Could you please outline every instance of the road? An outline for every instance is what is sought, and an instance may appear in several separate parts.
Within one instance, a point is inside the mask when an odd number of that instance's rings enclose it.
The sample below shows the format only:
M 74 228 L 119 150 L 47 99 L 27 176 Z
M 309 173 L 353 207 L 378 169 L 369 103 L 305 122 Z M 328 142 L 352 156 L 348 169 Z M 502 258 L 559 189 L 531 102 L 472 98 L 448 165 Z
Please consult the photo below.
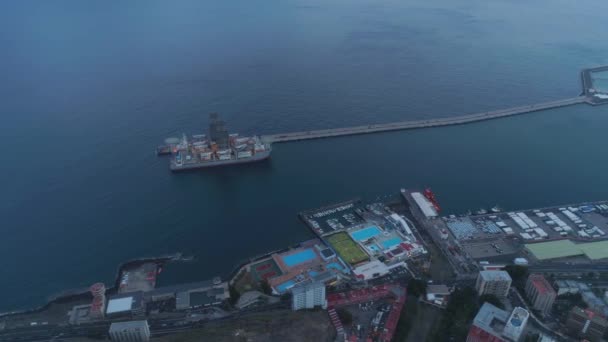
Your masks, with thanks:
M 68 325 L 64 326 L 56 325 L 49 325 L 29 327 L 9 330 L 0 332 L 0 341 L 26 341 L 30 342 L 41 341 L 60 341 L 65 338 L 99 336 L 107 336 L 111 323 L 118 320 L 104 320 L 106 321 L 77 325 Z M 185 331 L 194 328 L 200 327 L 210 320 L 202 320 L 196 321 L 189 317 L 189 314 L 199 312 L 204 309 L 198 309 L 185 312 L 183 317 L 179 318 L 153 319 L 148 319 L 152 336 L 160 336 L 172 333 Z M 289 308 L 291 303 L 284 301 L 273 304 L 241 311 L 230 312 L 227 316 L 212 321 L 238 319 L 247 315 L 264 311 Z

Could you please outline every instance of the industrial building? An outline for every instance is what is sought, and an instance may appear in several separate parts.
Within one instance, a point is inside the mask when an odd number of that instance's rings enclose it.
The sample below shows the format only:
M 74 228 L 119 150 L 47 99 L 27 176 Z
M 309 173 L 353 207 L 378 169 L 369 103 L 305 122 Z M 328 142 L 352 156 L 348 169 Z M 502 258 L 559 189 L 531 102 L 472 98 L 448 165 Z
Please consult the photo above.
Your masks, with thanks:
M 438 216 L 438 214 L 437 210 L 433 205 L 422 193 L 418 192 L 413 192 L 412 191 L 411 196 L 422 212 L 426 217 L 427 218 L 434 218 Z
M 143 316 L 145 313 L 143 296 L 143 292 L 137 291 L 138 292 L 124 293 L 110 297 L 107 304 L 106 311 L 106 316 L 111 318 L 120 317 L 136 317 Z
M 468 342 L 506 342 L 508 341 L 517 342 L 525 329 L 529 316 L 528 311 L 518 306 L 510 313 L 486 302 L 483 305 L 475 317 L 466 340 Z
M 448 300 L 450 295 L 450 288 L 445 285 L 427 285 L 426 294 L 426 299 L 427 301 L 436 305 L 443 306 L 447 305 Z
M 542 274 L 531 274 L 527 280 L 525 290 L 528 298 L 532 304 L 534 309 L 539 310 L 544 315 L 549 314 L 557 295 L 555 291 Z
M 504 298 L 507 296 L 512 280 L 508 273 L 505 271 L 488 270 L 486 271 L 480 271 L 476 283 L 476 289 L 479 295 L 492 294 L 500 298 Z
M 559 296 L 565 294 L 574 294 L 579 293 L 579 287 L 578 282 L 571 280 L 558 280 L 554 282 L 554 287 L 557 291 L 557 296 Z
M 577 257 L 581 257 L 591 261 L 603 261 L 608 259 L 608 240 L 585 243 L 575 243 L 570 240 L 559 240 L 555 241 L 545 242 L 540 243 L 526 244 L 525 247 L 537 260 L 542 261 Z
M 311 309 L 317 307 L 327 308 L 326 292 L 325 285 L 321 282 L 315 282 L 307 284 L 294 287 L 291 291 L 292 293 L 292 310 Z
M 608 327 L 608 321 L 595 312 L 591 310 L 574 307 L 570 312 L 567 319 L 566 325 L 571 334 L 575 335 L 593 342 L 601 340 Z
M 219 279 L 209 280 L 163 287 L 144 293 L 144 297 L 148 303 L 164 301 L 175 299 L 175 309 L 180 310 L 206 306 L 219 305 L 225 300 L 229 298 L 229 294 L 227 282 L 223 282 Z
M 109 334 L 112 341 L 123 342 L 142 342 L 150 340 L 150 331 L 149 326 L 147 320 L 141 320 L 139 321 L 134 321 L 118 322 L 112 323 L 109 330 Z

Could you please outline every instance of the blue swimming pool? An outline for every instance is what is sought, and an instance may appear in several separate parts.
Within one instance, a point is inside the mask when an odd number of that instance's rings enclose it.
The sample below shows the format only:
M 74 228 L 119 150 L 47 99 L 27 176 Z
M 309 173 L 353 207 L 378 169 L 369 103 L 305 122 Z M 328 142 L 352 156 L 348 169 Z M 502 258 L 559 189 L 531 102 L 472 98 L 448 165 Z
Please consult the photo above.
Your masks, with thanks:
M 396 245 L 400 244 L 403 240 L 400 238 L 396 237 L 382 242 L 382 245 L 384 249 L 388 249 Z
M 276 286 L 276 290 L 281 294 L 288 290 L 295 285 L 295 282 L 293 280 L 289 280 L 285 282 Z
M 372 244 L 366 247 L 368 248 L 368 249 L 373 252 L 379 252 L 380 250 L 380 249 L 376 244 Z
M 329 269 L 335 269 L 344 273 L 344 268 L 341 264 L 337 262 L 332 262 L 334 263 L 330 263 L 325 266 Z
M 288 267 L 292 267 L 297 265 L 303 263 L 307 262 L 316 258 L 316 255 L 312 249 L 306 249 L 299 252 L 289 255 L 282 257 L 283 261 Z
M 367 228 L 351 233 L 352 238 L 357 241 L 363 241 L 376 236 L 380 234 L 381 233 L 379 228 L 375 226 L 372 226 Z

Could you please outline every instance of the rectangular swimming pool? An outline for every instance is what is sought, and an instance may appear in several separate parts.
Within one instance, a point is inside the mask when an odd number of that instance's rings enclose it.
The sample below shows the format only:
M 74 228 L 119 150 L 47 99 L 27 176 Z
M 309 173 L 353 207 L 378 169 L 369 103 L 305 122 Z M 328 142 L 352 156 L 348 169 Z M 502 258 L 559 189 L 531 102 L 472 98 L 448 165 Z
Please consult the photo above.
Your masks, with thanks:
M 337 262 L 332 262 L 334 263 L 327 264 L 326 268 L 327 267 L 329 269 L 335 269 L 344 273 L 344 268 L 341 264 Z
M 289 280 L 276 286 L 276 290 L 281 294 L 288 290 L 295 285 L 295 282 L 293 280 Z
M 382 245 L 384 249 L 388 249 L 394 246 L 399 244 L 403 241 L 401 238 L 397 237 L 391 239 L 383 241 L 382 244 Z
M 381 233 L 379 228 L 375 226 L 370 226 L 372 227 L 365 228 L 355 232 L 351 233 L 351 237 L 357 242 L 366 240 L 376 236 L 380 234 Z
M 301 251 L 290 255 L 284 256 L 282 257 L 283 261 L 288 267 L 292 267 L 297 265 L 303 263 L 310 261 L 316 258 L 316 255 L 312 249 L 306 249 Z
M 372 252 L 380 252 L 380 248 L 375 244 L 372 244 L 368 246 L 365 246 Z

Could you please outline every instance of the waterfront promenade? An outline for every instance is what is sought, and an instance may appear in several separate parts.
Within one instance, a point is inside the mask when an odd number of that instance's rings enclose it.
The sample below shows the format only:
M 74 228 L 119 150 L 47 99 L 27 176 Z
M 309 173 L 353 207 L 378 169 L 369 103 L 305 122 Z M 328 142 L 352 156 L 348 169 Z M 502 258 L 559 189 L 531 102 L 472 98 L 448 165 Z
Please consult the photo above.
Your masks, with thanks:
M 270 143 L 276 143 L 334 137 L 381 132 L 434 127 L 457 125 L 512 116 L 578 104 L 588 102 L 588 98 L 585 96 L 571 98 L 505 109 L 451 117 L 423 120 L 414 120 L 398 122 L 339 128 L 286 133 L 262 136 L 263 140 Z

